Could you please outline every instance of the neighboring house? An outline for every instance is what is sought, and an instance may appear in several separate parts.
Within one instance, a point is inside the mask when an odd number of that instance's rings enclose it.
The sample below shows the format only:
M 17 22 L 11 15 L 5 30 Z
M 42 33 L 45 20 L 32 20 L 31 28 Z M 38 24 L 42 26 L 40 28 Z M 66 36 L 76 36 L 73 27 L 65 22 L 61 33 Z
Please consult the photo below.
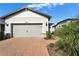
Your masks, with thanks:
M 56 30 L 52 27 L 54 23 L 49 23 L 50 31 L 51 33 L 55 31 Z
M 55 30 L 55 26 L 52 26 L 52 32 L 55 32 L 56 28 Z
M 9 14 L 2 17 L 3 18 L 0 18 L 5 20 L 5 32 L 4 30 L 5 35 L 9 34 L 10 37 L 30 37 L 34 36 L 32 37 L 37 36 L 35 37 L 40 36 L 42 36 L 40 37 L 45 36 L 46 32 L 50 30 L 48 26 L 49 26 L 49 21 L 51 17 L 51 16 L 45 14 L 37 11 L 35 10 L 33 10 L 29 8 L 22 8 L 20 9 L 15 12 Z
M 54 26 L 51 28 L 55 28 L 55 30 L 59 28 L 62 28 L 65 24 L 66 26 L 71 22 L 79 21 L 79 19 L 67 19 L 59 22 Z

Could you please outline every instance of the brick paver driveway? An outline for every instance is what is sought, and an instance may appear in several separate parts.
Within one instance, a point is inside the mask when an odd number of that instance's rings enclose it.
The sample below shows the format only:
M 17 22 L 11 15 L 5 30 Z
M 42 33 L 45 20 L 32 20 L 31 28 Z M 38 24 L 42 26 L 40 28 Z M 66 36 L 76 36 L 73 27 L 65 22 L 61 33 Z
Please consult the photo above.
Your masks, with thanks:
M 55 42 L 51 40 L 45 40 L 42 38 L 35 38 L 37 37 L 33 38 L 35 37 L 31 37 L 29 38 L 14 38 L 1 41 L 0 42 L 0 55 L 1 55 L 5 56 L 3 55 L 8 56 L 48 56 L 49 54 L 48 55 L 47 45 L 51 42 Z

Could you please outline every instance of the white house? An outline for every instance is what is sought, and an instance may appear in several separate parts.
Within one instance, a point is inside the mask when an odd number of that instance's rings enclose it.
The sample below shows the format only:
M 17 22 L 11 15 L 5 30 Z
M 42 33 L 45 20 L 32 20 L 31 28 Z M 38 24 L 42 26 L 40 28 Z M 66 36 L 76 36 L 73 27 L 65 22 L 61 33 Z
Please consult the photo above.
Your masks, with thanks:
M 49 26 L 48 28 L 49 24 L 49 21 L 51 17 L 51 16 L 45 14 L 38 11 L 34 10 L 30 8 L 22 8 L 18 10 L 17 11 L 4 16 L 1 18 L 5 20 L 5 30 L 4 31 L 5 35 L 8 34 L 12 37 L 32 37 L 37 36 L 35 37 L 39 36 L 44 37 L 47 31 L 49 31 Z

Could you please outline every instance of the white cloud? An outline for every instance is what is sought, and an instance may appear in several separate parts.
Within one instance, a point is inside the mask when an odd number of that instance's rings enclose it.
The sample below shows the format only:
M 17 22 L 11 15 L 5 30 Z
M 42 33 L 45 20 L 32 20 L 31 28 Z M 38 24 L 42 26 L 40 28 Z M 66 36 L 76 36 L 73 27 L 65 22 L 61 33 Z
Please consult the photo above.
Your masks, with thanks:
M 61 6 L 65 4 L 63 3 L 53 3 L 53 5 L 54 7 L 59 6 Z
M 33 4 L 27 5 L 27 7 L 34 8 L 39 8 L 39 9 L 46 6 L 51 6 L 51 4 L 47 3 L 41 3 L 39 4 Z
M 47 7 L 46 6 L 50 8 L 50 7 L 54 6 L 52 7 L 61 6 L 65 4 L 63 3 L 40 3 L 38 4 L 31 4 L 27 5 L 27 7 L 40 9 L 43 7 Z

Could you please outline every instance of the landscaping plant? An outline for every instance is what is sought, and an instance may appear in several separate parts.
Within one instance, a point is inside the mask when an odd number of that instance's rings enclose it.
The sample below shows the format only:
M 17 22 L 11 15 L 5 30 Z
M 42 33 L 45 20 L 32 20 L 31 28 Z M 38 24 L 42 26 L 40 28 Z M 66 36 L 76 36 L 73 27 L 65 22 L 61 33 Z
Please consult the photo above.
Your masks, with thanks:
M 56 48 L 57 46 L 59 50 L 60 49 L 65 53 L 68 55 L 73 56 L 79 56 L 79 21 L 74 21 L 76 22 L 70 22 L 69 25 L 65 26 L 64 27 L 57 30 L 55 30 L 57 31 L 53 34 L 60 37 L 62 39 L 60 40 L 55 44 Z
M 52 35 L 50 31 L 47 31 L 46 33 L 46 37 L 47 39 L 51 39 Z
M 3 40 L 4 38 L 4 32 L 0 32 L 0 40 Z

